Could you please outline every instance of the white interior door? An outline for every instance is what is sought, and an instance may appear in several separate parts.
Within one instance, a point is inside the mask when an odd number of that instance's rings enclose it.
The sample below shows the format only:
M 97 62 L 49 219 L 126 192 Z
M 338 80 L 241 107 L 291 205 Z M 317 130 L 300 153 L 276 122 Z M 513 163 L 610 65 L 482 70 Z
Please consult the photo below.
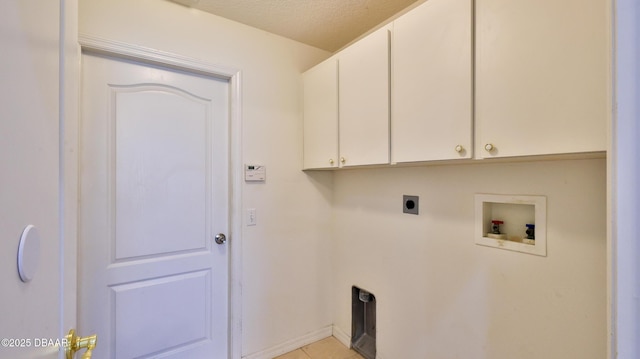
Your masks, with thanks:
M 166 68 L 93 54 L 82 54 L 82 92 L 80 176 L 79 257 L 79 331 L 98 334 L 98 345 L 94 354 L 97 358 L 226 358 L 228 351 L 228 245 L 215 242 L 216 233 L 227 233 L 229 224 L 228 207 L 228 107 L 229 89 L 227 81 Z

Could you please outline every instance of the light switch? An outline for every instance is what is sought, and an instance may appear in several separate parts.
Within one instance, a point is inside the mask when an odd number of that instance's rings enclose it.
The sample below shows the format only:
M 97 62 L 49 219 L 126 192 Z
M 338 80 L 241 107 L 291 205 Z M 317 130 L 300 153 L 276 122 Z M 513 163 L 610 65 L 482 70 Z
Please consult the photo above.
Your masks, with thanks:
M 257 223 L 256 213 L 256 209 L 255 208 L 254 208 L 247 209 L 246 225 L 249 226 L 255 226 Z

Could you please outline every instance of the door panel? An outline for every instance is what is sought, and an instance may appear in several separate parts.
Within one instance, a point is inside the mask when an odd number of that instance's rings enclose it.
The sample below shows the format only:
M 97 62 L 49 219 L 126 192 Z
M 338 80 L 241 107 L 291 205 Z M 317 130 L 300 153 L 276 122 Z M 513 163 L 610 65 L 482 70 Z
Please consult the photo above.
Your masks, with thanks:
M 473 19 L 472 2 L 468 0 L 434 0 L 428 1 L 394 21 L 393 53 L 392 126 L 391 132 L 392 162 L 410 162 L 472 158 L 472 111 L 472 33 Z
M 181 349 L 202 344 L 206 345 L 211 335 L 209 321 L 211 302 L 210 294 L 211 271 L 194 272 L 118 285 L 111 287 L 113 300 L 116 310 L 114 333 L 116 358 L 131 358 L 142 357 L 151 353 L 162 353 L 172 349 Z M 162 301 L 146 301 L 146 297 L 166 298 Z M 153 333 L 153 335 L 140 335 L 140 333 Z M 158 343 L 156 338 L 163 338 L 162 342 Z M 138 338 L 134 342 L 128 338 Z M 171 326 L 164 325 L 169 322 Z
M 609 107 L 610 39 L 608 13 L 609 1 L 594 0 L 548 1 L 535 0 L 521 1 L 497 0 L 476 1 L 475 112 L 476 152 L 477 158 L 509 157 L 607 151 L 607 121 L 611 112 Z M 484 150 L 489 143 L 493 150 Z
M 227 358 L 228 298 L 228 251 L 226 245 L 218 245 L 212 240 L 217 232 L 227 233 L 228 224 L 228 83 L 222 80 L 130 61 L 83 54 L 83 92 L 81 146 L 79 323 L 81 332 L 97 333 L 101 343 L 94 353 L 101 358 Z
M 115 220 L 115 260 L 198 249 L 206 249 L 206 230 L 211 224 L 206 222 L 210 196 L 208 192 L 210 165 L 208 143 L 212 142 L 206 127 L 210 105 L 208 101 L 174 91 L 168 88 L 144 86 L 140 88 L 112 89 L 115 108 L 111 120 L 115 129 L 115 142 L 110 155 L 115 157 Z M 163 236 L 175 239 L 167 241 L 155 240 Z
M 304 98 L 304 118 L 303 165 L 304 169 L 333 168 L 338 167 L 339 163 L 338 150 L 338 61 L 332 57 L 309 70 L 303 74 Z
M 339 149 L 342 167 L 365 165 L 388 164 L 390 159 L 390 121 L 389 86 L 390 60 L 389 55 L 391 26 L 386 26 L 376 31 L 342 51 L 339 56 Z

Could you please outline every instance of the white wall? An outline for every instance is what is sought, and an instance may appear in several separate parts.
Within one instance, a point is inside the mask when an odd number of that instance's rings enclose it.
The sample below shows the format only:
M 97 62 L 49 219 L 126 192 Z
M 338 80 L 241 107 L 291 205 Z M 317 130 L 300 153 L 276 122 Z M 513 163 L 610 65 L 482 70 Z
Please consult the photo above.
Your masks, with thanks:
M 258 225 L 254 227 L 243 227 L 242 327 L 242 354 L 247 355 L 264 350 L 330 325 L 332 321 L 330 271 L 330 242 L 327 234 L 330 228 L 331 173 L 306 175 L 302 171 L 301 72 L 327 57 L 328 53 L 287 39 L 166 1 L 152 0 L 82 0 L 80 4 L 80 33 L 152 48 L 202 60 L 216 65 L 239 69 L 242 73 L 243 158 L 245 163 L 261 164 L 267 166 L 267 181 L 263 184 L 244 184 L 242 208 L 256 208 Z
M 404 168 L 368 169 L 340 171 L 334 174 L 334 320 L 338 330 L 351 335 L 351 286 L 356 285 L 374 293 L 377 298 L 378 353 L 384 358 L 537 359 L 601 359 L 606 357 L 607 330 L 606 313 L 606 164 L 604 159 L 592 159 L 506 164 L 483 162 L 479 164 Z M 547 195 L 547 258 L 474 245 L 474 193 Z M 420 195 L 420 214 L 416 216 L 402 213 L 402 194 Z

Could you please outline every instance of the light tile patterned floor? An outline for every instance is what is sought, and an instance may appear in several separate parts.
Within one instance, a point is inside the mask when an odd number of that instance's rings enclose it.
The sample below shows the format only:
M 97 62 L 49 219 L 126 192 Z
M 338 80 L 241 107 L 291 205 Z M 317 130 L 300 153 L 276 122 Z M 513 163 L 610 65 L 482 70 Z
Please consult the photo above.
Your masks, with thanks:
M 363 359 L 363 357 L 353 350 L 346 347 L 334 337 L 329 337 L 314 343 L 313 343 L 291 352 L 275 358 L 273 359 Z

